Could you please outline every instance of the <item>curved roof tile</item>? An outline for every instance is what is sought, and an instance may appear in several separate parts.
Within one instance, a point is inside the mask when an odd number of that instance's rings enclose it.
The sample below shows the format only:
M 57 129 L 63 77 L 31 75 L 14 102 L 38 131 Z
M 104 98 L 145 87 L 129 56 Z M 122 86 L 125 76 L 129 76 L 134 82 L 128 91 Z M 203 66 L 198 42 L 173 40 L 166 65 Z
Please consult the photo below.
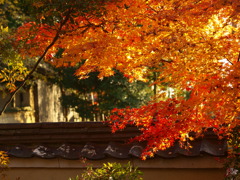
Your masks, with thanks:
M 122 159 L 126 159 L 130 157 L 135 157 L 139 158 L 145 146 L 145 143 L 140 143 L 136 142 L 132 143 L 127 143 L 129 139 L 139 134 L 139 131 L 134 127 L 129 127 L 123 131 L 112 134 L 110 128 L 106 125 L 102 123 L 50 123 L 28 124 L 0 124 L 0 150 L 6 151 L 11 156 L 22 158 L 38 157 L 47 159 L 52 158 L 56 158 L 58 157 L 71 160 L 85 158 L 93 160 L 100 160 L 109 157 Z M 198 156 L 205 153 L 215 156 L 224 156 L 227 152 L 227 144 L 225 139 L 220 140 L 211 132 L 207 132 L 205 137 L 197 139 L 194 141 L 190 141 L 192 148 L 187 149 L 182 147 L 178 143 L 166 150 L 156 152 L 155 157 L 170 158 L 181 156 L 187 156 L 191 157 Z

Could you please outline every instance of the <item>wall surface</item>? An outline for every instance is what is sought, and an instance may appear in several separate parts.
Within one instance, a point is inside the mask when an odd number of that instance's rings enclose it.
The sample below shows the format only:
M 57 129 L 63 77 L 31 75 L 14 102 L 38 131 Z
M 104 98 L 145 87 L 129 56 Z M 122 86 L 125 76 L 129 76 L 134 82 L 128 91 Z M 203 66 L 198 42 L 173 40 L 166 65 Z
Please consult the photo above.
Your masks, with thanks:
M 0 123 L 34 123 L 35 121 L 34 113 L 33 98 L 33 93 L 31 88 L 27 89 L 23 90 L 25 91 L 21 91 L 16 94 L 11 102 L 8 106 L 4 113 L 0 116 Z M 0 108 L 1 110 L 10 97 L 9 95 L 4 96 L 2 91 L 1 93 L 0 91 Z
M 222 167 L 222 164 L 213 157 L 205 155 L 207 156 L 197 157 L 192 158 L 190 157 L 181 157 L 168 159 L 160 158 L 156 158 L 144 161 L 134 158 L 128 160 L 110 159 L 112 158 L 101 160 L 95 161 L 71 160 L 67 160 L 58 158 L 52 159 L 28 158 L 11 158 L 10 170 L 6 172 L 7 176 L 7 180 L 16 180 L 19 176 L 20 180 L 68 180 L 69 177 L 76 177 L 76 175 L 80 175 L 81 173 L 88 165 L 93 164 L 94 167 L 101 167 L 102 163 L 111 162 L 119 162 L 125 164 L 129 161 L 131 161 L 132 165 L 139 168 L 144 173 L 143 178 L 145 180 L 223 180 L 225 171 Z
M 34 115 L 34 111 L 32 110 L 26 110 L 26 111 L 10 112 L 3 113 L 0 117 L 0 123 L 34 123 L 35 121 Z
M 60 88 L 56 85 L 45 82 L 41 80 L 37 80 L 34 86 L 22 92 L 18 92 L 10 104 L 8 108 L 0 117 L 0 123 L 24 123 L 47 122 L 55 122 L 74 121 L 78 118 L 78 114 L 69 108 L 67 115 L 67 120 L 64 116 L 64 111 L 60 101 L 61 97 L 61 92 Z M 1 91 L 0 93 L 0 108 L 2 108 L 5 103 L 9 98 L 9 96 L 3 96 Z
M 64 121 L 63 110 L 60 101 L 61 94 L 60 89 L 58 86 L 50 84 L 48 84 L 45 82 L 39 80 L 37 81 L 38 97 L 38 102 L 39 122 L 59 122 Z
M 180 169 L 182 170 L 176 169 L 144 169 L 138 168 L 143 171 L 144 174 L 143 179 L 146 180 L 223 180 L 224 178 L 224 171 L 220 169 L 193 169 L 195 170 L 189 169 Z M 82 171 L 83 170 L 75 168 L 67 169 L 66 168 L 58 169 L 54 168 L 50 169 L 40 168 L 42 169 L 29 169 L 17 168 L 19 169 L 14 169 L 9 172 L 7 177 L 8 179 L 6 180 L 17 180 L 18 176 L 19 177 L 21 178 L 18 180 L 66 180 L 70 177 L 74 178 L 76 175 L 80 175 Z

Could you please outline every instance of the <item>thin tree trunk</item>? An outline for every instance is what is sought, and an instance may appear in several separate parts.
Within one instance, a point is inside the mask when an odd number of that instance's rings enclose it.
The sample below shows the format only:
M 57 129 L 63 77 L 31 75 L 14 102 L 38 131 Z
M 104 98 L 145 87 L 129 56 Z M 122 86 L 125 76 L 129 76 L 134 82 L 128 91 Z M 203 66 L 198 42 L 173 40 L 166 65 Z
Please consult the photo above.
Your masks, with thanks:
M 39 123 L 40 122 L 39 113 L 39 105 L 38 98 L 39 100 L 38 95 L 38 85 L 36 82 L 33 87 L 33 91 L 34 95 L 33 93 L 34 99 L 34 109 L 35 123 Z

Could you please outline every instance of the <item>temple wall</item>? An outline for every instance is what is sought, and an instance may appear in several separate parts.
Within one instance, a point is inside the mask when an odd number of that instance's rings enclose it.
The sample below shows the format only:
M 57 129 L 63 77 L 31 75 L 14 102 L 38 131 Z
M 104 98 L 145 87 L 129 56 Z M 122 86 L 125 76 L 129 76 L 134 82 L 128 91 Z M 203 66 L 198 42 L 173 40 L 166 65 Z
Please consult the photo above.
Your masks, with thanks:
M 64 116 L 63 109 L 60 100 L 61 96 L 61 92 L 60 88 L 56 85 L 52 84 L 39 80 L 37 80 L 33 86 L 26 90 L 18 92 L 4 113 L 0 117 L 0 123 L 23 123 L 46 122 L 53 122 L 76 121 L 76 118 L 78 118 L 78 114 L 72 110 L 69 110 L 67 116 L 67 120 Z M 0 107 L 1 109 L 7 100 L 8 100 L 9 96 L 3 96 L 0 91 Z
M 69 177 L 76 177 L 77 175 L 81 176 L 81 172 L 89 165 L 91 164 L 95 167 L 101 167 L 102 163 L 111 162 L 119 162 L 125 164 L 130 160 L 132 165 L 137 167 L 144 173 L 143 178 L 145 180 L 204 180 L 202 179 L 211 180 L 223 180 L 224 178 L 225 171 L 223 168 L 221 163 L 217 161 L 214 157 L 208 156 L 202 157 L 183 157 L 166 159 L 162 158 L 156 158 L 144 161 L 139 159 L 133 158 L 126 160 L 112 159 L 110 158 L 102 160 L 95 161 L 85 160 L 87 161 L 77 160 L 67 160 L 59 158 L 52 159 L 28 158 L 10 158 L 10 170 L 6 172 L 8 178 L 13 180 L 20 177 L 20 180 L 63 180 L 68 180 Z
M 22 111 L 12 112 L 8 112 L 1 115 L 3 116 L 0 116 L 0 123 L 34 123 L 35 121 L 34 112 L 33 110 L 30 110 L 26 111 Z
M 48 84 L 45 82 L 39 80 L 37 81 L 38 99 L 39 118 L 39 122 L 60 122 L 64 121 L 64 117 L 62 112 L 63 112 L 60 100 L 61 94 L 60 89 L 58 86 L 50 84 Z

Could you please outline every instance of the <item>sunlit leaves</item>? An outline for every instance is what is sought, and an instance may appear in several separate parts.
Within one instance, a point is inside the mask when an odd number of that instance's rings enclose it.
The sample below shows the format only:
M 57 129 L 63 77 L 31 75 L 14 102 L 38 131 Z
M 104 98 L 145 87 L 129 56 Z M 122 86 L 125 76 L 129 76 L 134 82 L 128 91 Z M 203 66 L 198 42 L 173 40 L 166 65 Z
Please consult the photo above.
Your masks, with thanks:
M 5 66 L 1 71 L 0 69 L 0 79 L 1 83 L 6 83 L 6 85 L 5 85 L 8 90 L 13 91 L 16 89 L 15 82 L 18 81 L 23 81 L 27 74 L 28 74 L 28 70 L 27 69 L 18 57 L 16 57 L 15 62 L 9 62 L 6 68 Z
M 0 152 L 0 167 L 2 168 L 6 168 L 8 166 L 9 162 L 9 158 L 7 154 L 5 153 L 7 152 L 1 151 Z
M 203 0 L 199 1 L 193 0 L 180 1 L 176 0 L 148 0 L 123 0 L 115 2 L 110 1 L 104 4 L 105 11 L 95 13 L 81 12 L 74 9 L 69 21 L 61 30 L 58 40 L 45 56 L 46 61 L 58 67 L 63 66 L 75 66 L 78 62 L 82 64 L 75 74 L 81 78 L 87 78 L 90 72 L 100 71 L 99 78 L 114 75 L 113 68 L 121 72 L 132 81 L 136 79 L 146 80 L 149 75 L 156 73 L 154 85 L 161 87 L 163 83 L 176 90 L 174 98 L 160 102 L 161 96 L 156 95 L 154 101 L 143 107 L 136 109 L 115 110 L 112 118 L 115 130 L 124 128 L 128 124 L 137 125 L 143 133 L 136 140 L 147 141 L 149 146 L 145 152 L 150 154 L 158 149 L 164 149 L 173 144 L 175 140 L 184 141 L 188 132 L 192 131 L 200 133 L 203 128 L 214 127 L 216 133 L 226 133 L 239 124 L 239 60 L 239 40 L 240 0 Z M 26 45 L 19 51 L 26 57 L 34 57 L 40 55 L 55 35 L 60 24 L 60 19 L 64 19 L 65 13 L 57 15 L 50 11 L 57 19 L 51 23 L 41 17 L 41 23 L 27 23 L 18 29 L 17 41 Z M 219 61 L 224 59 L 229 62 L 228 66 Z M 58 57 L 59 49 L 64 50 Z M 158 94 L 162 94 L 160 87 Z M 184 97 L 184 92 L 189 95 Z M 44 7 L 40 4 L 39 8 Z
M 1 33 L 0 40 L 0 59 L 1 63 L 0 74 L 0 81 L 2 85 L 6 88 L 11 91 L 14 91 L 16 87 L 15 84 L 18 81 L 23 81 L 28 71 L 26 67 L 23 62 L 23 60 L 20 55 L 17 54 L 16 49 L 13 48 L 13 43 L 12 34 L 11 30 L 9 30 L 8 26 L 4 28 L 3 26 L 0 26 L 0 35 Z

